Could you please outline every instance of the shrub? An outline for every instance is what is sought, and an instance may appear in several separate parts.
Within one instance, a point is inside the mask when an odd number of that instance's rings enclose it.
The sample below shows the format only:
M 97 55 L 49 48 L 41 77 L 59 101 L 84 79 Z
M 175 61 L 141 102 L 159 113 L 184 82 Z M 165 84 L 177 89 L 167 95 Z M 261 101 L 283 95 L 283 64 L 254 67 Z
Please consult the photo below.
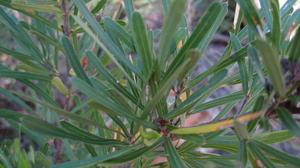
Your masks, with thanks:
M 0 89 L 1 93 L 21 106 L 27 114 L 1 108 L 0 114 L 10 125 L 17 128 L 41 147 L 40 151 L 31 150 L 28 154 L 18 146 L 17 139 L 12 147 L 3 146 L 0 155 L 1 164 L 6 167 L 51 167 L 55 168 L 94 167 L 111 167 L 117 165 L 124 165 L 128 167 L 170 167 L 174 168 L 193 167 L 257 167 L 300 166 L 300 158 L 290 155 L 271 146 L 300 136 L 300 129 L 292 114 L 299 113 L 299 85 L 300 81 L 299 50 L 300 31 L 299 26 L 299 10 L 293 11 L 294 0 L 288 0 L 280 10 L 278 0 L 260 1 L 261 9 L 257 9 L 252 1 L 236 0 L 237 8 L 228 44 L 219 61 L 205 71 L 195 76 L 191 75 L 197 63 L 209 45 L 228 12 L 226 2 L 212 2 L 193 31 L 189 34 L 185 13 L 186 0 L 162 1 L 165 14 L 163 28 L 159 32 L 149 30 L 145 24 L 142 15 L 134 9 L 132 0 L 124 0 L 127 21 L 105 17 L 97 20 L 95 15 L 107 2 L 102 0 L 90 11 L 87 7 L 87 1 L 35 1 L 1 1 L 0 21 L 10 32 L 17 44 L 16 50 L 1 45 L 0 51 L 16 59 L 18 63 L 16 70 L 0 65 L 0 78 L 12 78 L 28 87 L 29 91 Z M 226 105 L 210 123 L 187 128 L 182 127 L 186 117 L 222 105 Z M 205 102 L 210 95 L 220 88 L 239 84 L 243 87 L 240 91 Z M 265 128 L 269 120 L 280 120 L 287 130 L 273 131 Z M 201 152 L 196 148 L 213 148 L 227 154 L 212 154 Z M 21 20 L 10 13 L 13 9 L 26 18 L 31 18 L 31 22 Z M 167 161 L 156 163 L 152 162 L 158 157 L 166 157 Z M 232 74 L 227 71 L 237 64 L 238 70 Z M 233 115 L 229 114 L 235 106 L 241 106 Z M 154 40 L 159 37 L 158 47 L 154 48 Z M 174 101 L 170 100 L 170 92 L 174 93 Z M 25 101 L 33 102 L 36 106 L 29 106 Z M 52 140 L 53 149 L 47 147 Z M 112 121 L 111 127 L 107 125 L 108 121 Z

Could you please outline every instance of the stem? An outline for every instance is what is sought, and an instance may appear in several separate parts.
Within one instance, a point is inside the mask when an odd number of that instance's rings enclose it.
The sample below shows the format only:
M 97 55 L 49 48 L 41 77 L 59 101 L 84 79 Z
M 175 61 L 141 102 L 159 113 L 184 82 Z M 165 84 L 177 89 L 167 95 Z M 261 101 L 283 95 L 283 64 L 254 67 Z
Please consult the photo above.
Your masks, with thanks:
M 69 21 L 70 9 L 68 9 L 68 0 L 62 0 L 62 4 L 61 4 L 63 12 L 64 17 L 63 32 L 65 35 L 69 37 L 70 33 L 69 26 Z

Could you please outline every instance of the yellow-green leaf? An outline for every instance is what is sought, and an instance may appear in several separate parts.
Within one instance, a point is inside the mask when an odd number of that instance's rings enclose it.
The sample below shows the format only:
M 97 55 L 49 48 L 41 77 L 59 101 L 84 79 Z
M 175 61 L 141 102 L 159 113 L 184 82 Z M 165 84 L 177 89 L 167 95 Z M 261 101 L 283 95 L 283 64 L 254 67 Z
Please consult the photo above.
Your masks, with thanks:
M 230 119 L 213 123 L 206 124 L 194 127 L 185 128 L 181 128 L 175 129 L 170 132 L 173 134 L 200 134 L 212 132 L 218 131 L 223 129 L 228 128 L 233 126 L 235 120 L 240 121 L 238 122 L 244 123 L 256 118 L 262 115 L 263 114 L 262 110 L 261 112 L 252 113 L 241 116 L 235 119 Z
M 59 77 L 54 77 L 51 82 L 56 89 L 60 92 L 65 95 L 68 95 L 69 91 L 68 90 L 62 81 Z
M 53 5 L 34 4 L 25 3 L 19 2 L 13 2 L 12 1 L 11 6 L 17 9 L 19 9 L 27 11 L 33 11 L 44 12 L 48 12 L 62 14 L 62 11 L 58 8 Z

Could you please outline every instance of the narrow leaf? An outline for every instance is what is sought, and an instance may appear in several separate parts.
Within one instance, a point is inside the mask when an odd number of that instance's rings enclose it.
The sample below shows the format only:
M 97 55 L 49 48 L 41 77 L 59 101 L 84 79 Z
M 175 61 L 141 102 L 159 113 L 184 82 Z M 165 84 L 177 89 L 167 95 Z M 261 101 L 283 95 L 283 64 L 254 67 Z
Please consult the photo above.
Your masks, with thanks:
M 196 86 L 198 84 L 204 79 L 210 75 L 214 73 L 216 73 L 224 70 L 227 66 L 231 65 L 236 62 L 247 56 L 247 50 L 248 46 L 245 46 L 239 50 L 229 57 L 221 59 L 217 64 L 215 64 L 210 68 L 206 71 L 202 73 L 193 79 L 188 83 L 188 88 L 192 88 Z
M 204 42 L 206 43 L 208 41 L 205 41 L 208 33 L 210 33 L 210 31 L 214 26 L 218 27 L 223 19 L 227 12 L 227 8 L 226 4 L 222 3 L 213 3 L 208 9 L 205 14 L 202 18 L 193 32 L 190 37 L 180 50 L 167 71 L 166 74 L 172 73 L 174 70 L 178 68 L 185 58 L 185 52 L 191 49 L 197 48 L 200 44 Z M 214 24 L 218 23 L 217 24 L 217 25 Z
M 290 165 L 293 165 L 297 167 L 300 165 L 300 158 L 298 157 L 293 156 L 279 150 L 275 149 L 275 148 L 258 141 L 254 140 L 251 142 L 253 143 L 258 147 L 270 155 L 276 157 L 276 158 L 285 162 Z
M 177 29 L 185 11 L 186 5 L 186 0 L 175 0 L 174 2 L 173 0 L 170 8 L 171 8 L 168 13 L 164 19 L 163 28 L 162 27 L 161 37 L 159 42 L 158 59 L 162 62 L 160 62 L 163 67 L 165 66 L 165 63 L 167 59 L 168 61 L 171 44 Z
M 165 149 L 168 155 L 168 161 L 171 168 L 187 168 L 187 166 L 181 158 L 179 154 L 177 152 L 170 139 L 166 138 L 165 139 Z
M 2 164 L 5 164 L 3 165 L 7 168 L 13 168 L 13 167 L 10 162 L 8 158 L 5 156 L 3 152 L 0 152 L 0 160 Z
M 161 99 L 166 93 L 168 93 L 172 85 L 179 76 L 183 71 L 184 69 L 185 71 L 185 66 L 192 60 L 190 59 L 186 59 L 178 68 L 174 73 L 170 74 L 170 76 L 165 76 L 165 78 L 160 83 L 158 87 L 159 88 L 156 92 L 156 93 L 152 98 L 147 104 L 145 107 L 142 117 L 143 118 L 150 112 Z
M 61 122 L 62 127 L 63 127 L 68 134 L 72 136 L 77 140 L 91 144 L 102 145 L 106 145 L 104 146 L 111 145 L 124 145 L 127 144 L 114 139 L 107 139 L 97 136 L 85 131 L 82 129 L 78 128 L 72 124 L 71 124 L 67 122 Z
M 138 102 L 134 96 L 123 86 L 119 83 L 105 67 L 99 59 L 91 52 L 87 52 L 86 54 L 88 59 L 92 66 L 94 66 L 105 78 L 110 84 L 114 86 L 117 90 L 134 103 L 138 103 Z
M 271 80 L 276 92 L 282 97 L 285 95 L 285 87 L 284 80 L 280 65 L 279 61 L 279 57 L 277 53 L 274 49 L 274 48 L 270 46 L 267 42 L 261 40 L 257 40 L 254 44 L 256 48 L 260 51 L 261 55 L 262 58 Z
M 230 119 L 212 123 L 203 124 L 199 126 L 186 128 L 178 128 L 171 131 L 172 134 L 200 134 L 212 132 L 218 131 L 227 128 L 232 127 L 235 120 L 240 121 L 238 122 L 244 123 L 256 118 L 262 115 L 262 112 L 255 112 L 257 113 L 252 113 L 244 115 L 235 119 Z
M 112 165 L 117 165 L 119 164 L 128 162 L 136 159 L 142 156 L 146 153 L 154 149 L 163 142 L 164 137 L 162 137 L 160 138 L 150 146 L 146 146 L 130 152 L 125 153 L 122 155 L 112 159 L 108 160 L 102 163 Z
M 96 6 L 95 6 L 91 12 L 91 13 L 95 14 L 99 12 L 105 5 L 107 1 L 108 0 L 102 0 L 98 2 Z
M 270 159 L 267 158 L 262 152 L 258 146 L 254 143 L 252 142 L 254 141 L 250 141 L 248 145 L 248 148 L 255 157 L 256 159 L 260 160 L 263 165 L 267 168 L 276 168 L 275 166 Z
M 85 81 L 89 84 L 91 85 L 91 83 L 88 78 L 83 69 L 81 64 L 80 64 L 78 55 L 76 54 L 74 49 L 70 41 L 67 37 L 62 37 L 62 42 L 64 49 L 66 56 L 67 54 L 68 60 L 69 60 L 72 67 L 78 77 Z
M 124 73 L 130 80 L 132 76 L 128 74 L 126 70 L 127 68 L 134 72 L 139 76 L 141 76 L 140 75 L 136 67 L 131 64 L 129 60 L 125 57 L 124 53 L 117 47 L 109 36 L 100 26 L 97 21 L 88 10 L 83 1 L 74 1 L 74 3 L 79 10 L 83 15 L 88 23 L 96 33 L 96 37 L 94 33 L 90 32 L 90 30 L 87 26 L 81 19 L 77 17 L 73 17 L 75 21 L 81 25 L 88 33 L 90 36 L 94 38 L 97 43 L 110 57 L 114 62 Z
M 295 137 L 293 135 L 290 131 L 275 131 L 277 132 L 266 133 L 262 135 L 253 137 L 253 139 L 260 141 L 267 144 L 275 144 L 285 142 L 290 140 Z
M 102 162 L 119 156 L 133 150 L 137 147 L 137 145 L 133 145 L 133 146 L 126 147 L 116 151 L 109 154 L 97 157 L 90 158 L 81 160 L 71 161 L 56 165 L 52 166 L 52 168 L 79 168 L 83 167 L 92 166 L 94 165 Z
M 194 108 L 193 113 L 196 113 L 207 110 L 208 109 L 216 107 L 221 105 L 230 103 L 239 101 L 240 100 L 244 97 L 244 93 L 240 91 L 231 94 L 227 96 L 222 97 L 214 99 L 214 100 L 207 102 L 206 102 L 195 107 Z
M 112 35 L 124 42 L 126 45 L 132 49 L 134 49 L 133 39 L 127 31 L 123 29 L 120 25 L 111 19 L 107 17 L 105 18 L 104 19 L 104 23 L 106 31 L 110 31 Z
M 104 97 L 100 96 L 96 91 L 95 93 L 95 89 L 90 86 L 85 82 L 75 77 L 71 79 L 71 83 L 76 87 L 79 89 L 88 96 L 92 98 L 99 103 L 105 107 L 113 111 L 117 114 L 119 115 L 127 118 L 143 125 L 150 128 L 157 129 L 155 125 L 149 122 L 144 121 L 139 118 L 132 113 L 125 110 L 118 105 L 110 101 Z
M 42 81 L 49 82 L 51 79 L 51 77 L 47 75 L 43 74 L 39 74 L 27 72 L 19 72 L 7 70 L 1 70 L 0 73 L 0 78 L 6 77 L 6 78 L 23 79 L 28 79 Z
M 112 131 L 112 130 L 105 127 L 103 127 L 98 123 L 88 119 L 86 119 L 76 114 L 72 113 L 71 113 L 60 108 L 56 106 L 49 104 L 45 102 L 32 97 L 21 93 L 14 92 L 14 94 L 18 95 L 20 97 L 33 102 L 36 103 L 40 104 L 46 107 L 52 111 L 56 113 L 64 116 L 68 118 L 83 124 L 92 125 Z
M 300 62 L 300 45 L 299 47 L 300 43 L 300 28 L 299 26 L 295 35 L 290 44 L 289 49 L 289 60 L 292 62 Z
M 142 64 L 144 75 L 146 78 L 146 80 L 149 76 L 152 70 L 154 57 L 153 58 L 152 50 L 150 42 L 148 35 L 149 34 L 143 19 L 140 13 L 136 12 L 134 12 L 131 17 L 132 23 L 132 29 L 134 37 L 136 47 L 138 55 L 142 61 Z
M 242 10 L 245 17 L 246 18 L 249 25 L 252 30 L 252 31 L 257 32 L 257 26 L 260 26 L 261 30 L 262 28 L 262 24 L 259 13 L 258 12 L 255 6 L 253 1 L 236 0 L 236 2 L 240 5 L 241 9 Z
M 16 1 L 13 1 L 11 4 L 11 6 L 15 8 L 24 10 L 29 11 L 47 12 L 57 13 L 59 14 L 62 14 L 62 11 L 58 8 L 53 5 L 34 4 L 25 3 Z
M 281 32 L 281 19 L 280 15 L 279 4 L 278 0 L 271 0 L 271 6 L 273 19 L 272 22 L 273 23 L 271 33 L 271 38 L 274 45 L 278 49 L 280 49 L 281 41 L 280 41 L 282 37 Z
M 295 136 L 300 137 L 300 128 L 291 114 L 287 109 L 283 108 L 277 108 L 276 112 L 277 112 L 279 118 L 284 126 L 290 130 Z
M 239 159 L 241 166 L 241 168 L 245 168 L 247 163 L 247 142 L 246 140 L 242 140 L 240 141 L 239 152 Z
M 32 111 L 31 107 L 26 104 L 26 103 L 16 96 L 12 94 L 8 91 L 0 87 L 0 93 L 5 96 L 9 99 L 16 103 L 25 109 L 29 112 Z
M 46 121 L 41 120 L 31 117 L 26 117 L 22 118 L 22 124 L 29 129 L 39 133 L 42 134 L 50 136 L 58 137 L 63 138 L 69 138 L 68 134 L 62 129 L 55 126 L 51 124 L 46 122 Z

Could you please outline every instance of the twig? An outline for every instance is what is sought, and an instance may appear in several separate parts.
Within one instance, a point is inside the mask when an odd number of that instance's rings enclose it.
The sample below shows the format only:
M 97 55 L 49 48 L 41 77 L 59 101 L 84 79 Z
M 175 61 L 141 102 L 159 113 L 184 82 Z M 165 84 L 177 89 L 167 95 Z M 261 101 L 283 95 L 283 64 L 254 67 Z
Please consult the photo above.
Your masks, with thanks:
M 63 31 L 63 33 L 67 36 L 71 35 L 70 34 L 69 25 L 69 21 L 70 9 L 68 7 L 68 0 L 62 0 L 62 4 L 61 4 L 63 12 L 64 18 L 64 24 L 62 25 Z

